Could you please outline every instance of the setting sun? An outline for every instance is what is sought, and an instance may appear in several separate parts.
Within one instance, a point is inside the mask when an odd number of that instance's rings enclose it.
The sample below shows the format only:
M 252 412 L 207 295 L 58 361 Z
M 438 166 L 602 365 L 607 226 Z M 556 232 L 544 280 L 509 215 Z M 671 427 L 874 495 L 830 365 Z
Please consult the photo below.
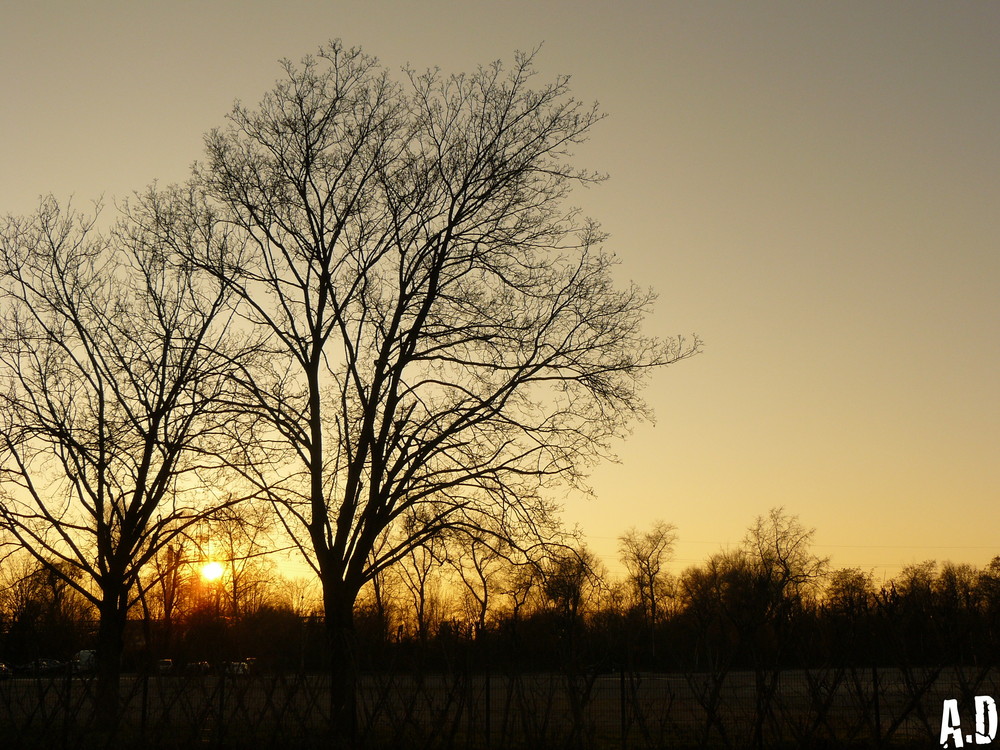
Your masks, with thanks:
M 223 566 L 218 562 L 212 561 L 203 565 L 200 571 L 202 578 L 208 581 L 215 581 L 221 578 L 223 574 Z

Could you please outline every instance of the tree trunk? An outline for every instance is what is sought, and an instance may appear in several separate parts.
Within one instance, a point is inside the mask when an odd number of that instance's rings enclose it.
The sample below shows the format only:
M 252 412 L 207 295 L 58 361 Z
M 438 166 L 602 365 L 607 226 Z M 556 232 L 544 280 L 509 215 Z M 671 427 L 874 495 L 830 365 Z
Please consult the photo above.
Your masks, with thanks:
M 123 636 L 126 614 L 119 605 L 122 598 L 114 591 L 105 591 L 99 610 L 100 615 L 96 659 L 97 688 L 96 693 L 96 717 L 98 727 L 103 730 L 113 729 L 118 721 L 121 667 L 121 656 L 123 649 Z
M 324 587 L 325 618 L 330 650 L 331 689 L 330 702 L 332 739 L 335 747 L 350 748 L 355 747 L 357 736 L 357 686 L 358 666 L 357 641 L 354 626 L 354 608 L 357 592 L 342 584 Z

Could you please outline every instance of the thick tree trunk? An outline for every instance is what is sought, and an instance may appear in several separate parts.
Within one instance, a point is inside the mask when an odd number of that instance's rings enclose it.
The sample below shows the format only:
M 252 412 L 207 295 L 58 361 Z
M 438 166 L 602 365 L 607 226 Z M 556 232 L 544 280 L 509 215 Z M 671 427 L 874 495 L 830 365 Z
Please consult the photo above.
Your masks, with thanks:
M 96 694 L 96 716 L 98 728 L 111 729 L 117 724 L 119 707 L 121 664 L 121 656 L 123 649 L 123 637 L 126 614 L 120 606 L 121 597 L 115 592 L 105 592 L 99 611 L 100 616 L 96 660 L 97 689 Z
M 332 731 L 335 747 L 352 748 L 357 744 L 357 689 L 358 667 L 357 641 L 354 626 L 354 608 L 357 592 L 341 584 L 324 588 L 325 618 L 330 651 L 331 690 L 330 703 Z

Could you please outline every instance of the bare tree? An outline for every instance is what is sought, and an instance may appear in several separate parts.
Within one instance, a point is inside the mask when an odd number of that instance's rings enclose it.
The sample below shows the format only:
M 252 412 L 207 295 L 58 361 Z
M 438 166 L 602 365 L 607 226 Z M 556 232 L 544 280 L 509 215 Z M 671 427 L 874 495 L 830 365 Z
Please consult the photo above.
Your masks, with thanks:
M 83 217 L 47 198 L 31 218 L 8 218 L 0 227 L 0 303 L 4 323 L 0 341 L 0 523 L 39 562 L 94 605 L 100 614 L 98 641 L 99 702 L 102 720 L 111 721 L 116 709 L 123 630 L 129 608 L 137 601 L 140 569 L 198 515 L 200 474 L 212 462 L 210 456 L 218 447 L 212 411 L 225 386 L 227 359 L 216 355 L 226 324 L 221 312 L 227 289 L 211 280 L 195 282 L 192 270 L 169 266 L 152 236 L 124 221 L 106 236 L 94 231 L 95 217 Z M 221 240 L 210 223 L 187 225 L 191 241 L 214 247 Z
M 656 626 L 661 618 L 665 600 L 669 595 L 669 575 L 664 566 L 671 556 L 676 538 L 676 527 L 661 520 L 655 522 L 649 531 L 642 533 L 633 528 L 619 538 L 619 550 L 620 558 L 628 573 L 628 579 L 643 618 L 649 630 L 651 652 L 654 657 L 656 652 Z
M 58 562 L 48 566 L 40 565 L 35 557 L 22 550 L 19 554 L 9 556 L 0 570 L 0 621 L 7 620 L 4 633 L 9 648 L 12 641 L 24 662 L 44 655 L 37 650 L 37 642 L 47 637 L 51 640 L 64 643 L 68 646 L 74 642 L 72 635 L 79 626 L 93 619 L 92 606 L 67 584 L 67 578 L 79 577 L 79 573 Z
M 789 632 L 806 599 L 819 585 L 827 570 L 828 560 L 815 555 L 811 547 L 814 530 L 805 528 L 795 516 L 788 515 L 783 508 L 773 508 L 767 515 L 756 517 L 739 548 L 713 554 L 704 564 L 691 567 L 682 574 L 679 583 L 679 592 L 685 615 L 696 625 L 699 659 L 703 653 L 710 666 L 721 673 L 727 671 L 736 661 L 748 658 L 762 671 L 766 661 L 773 664 L 777 658 L 792 642 Z
M 190 560 L 186 558 L 186 544 L 189 540 L 177 535 L 169 545 L 161 546 L 146 565 L 138 583 L 140 600 L 147 637 L 147 646 L 162 653 L 170 653 L 174 640 L 174 634 L 179 614 L 183 613 L 190 604 L 191 597 L 190 576 Z
M 517 562 L 512 561 L 500 583 L 498 593 L 504 595 L 508 601 L 510 622 L 516 627 L 523 613 L 529 606 L 529 602 L 538 595 L 538 591 L 542 586 L 544 577 L 541 565 L 530 558 Z
M 407 595 L 403 593 L 404 586 L 402 575 L 390 568 L 384 568 L 374 575 L 364 589 L 357 603 L 357 608 L 370 612 L 381 640 L 386 643 L 392 636 L 399 640 L 403 633 L 405 616 L 404 610 L 408 609 L 404 601 Z M 381 548 L 373 549 L 373 555 L 379 555 Z
M 630 583 L 644 618 L 650 625 L 655 625 L 659 620 L 663 607 L 663 600 L 668 594 L 667 572 L 664 567 L 671 557 L 676 536 L 676 527 L 661 520 L 655 522 L 650 530 L 640 533 L 634 527 L 619 538 L 619 552 L 620 558 L 628 573 Z
M 980 589 L 978 584 L 982 576 L 981 571 L 967 563 L 954 563 L 946 560 L 941 566 L 934 587 L 939 607 L 951 612 L 963 611 L 968 612 L 977 610 L 981 604 L 982 600 Z
M 838 569 L 833 571 L 829 574 L 826 588 L 824 592 L 824 602 L 828 611 L 841 615 L 859 616 L 867 612 L 873 607 L 876 597 L 876 592 L 873 575 L 856 567 Z
M 449 539 L 447 561 L 455 571 L 460 581 L 467 616 L 474 624 L 477 634 L 487 627 L 487 619 L 496 597 L 500 578 L 511 566 L 510 558 L 512 551 L 500 536 L 488 533 L 477 534 L 460 533 Z
M 395 568 L 400 582 L 409 595 L 412 606 L 411 614 L 416 636 L 423 643 L 431 633 L 431 624 L 440 624 L 442 612 L 441 571 L 444 560 L 444 549 L 443 540 L 431 537 L 424 545 L 410 550 L 404 559 Z
M 543 567 L 544 577 L 543 591 L 552 608 L 563 618 L 568 625 L 574 625 L 582 618 L 588 604 L 595 598 L 598 591 L 602 586 L 605 572 L 599 559 L 582 543 L 578 548 L 567 547 L 552 554 Z
M 278 589 L 275 593 L 275 598 L 278 606 L 284 607 L 291 611 L 298 617 L 302 619 L 318 611 L 322 604 L 319 590 L 316 579 L 303 577 L 287 578 L 281 577 L 279 581 Z
M 645 337 L 640 329 L 655 295 L 635 286 L 615 288 L 612 257 L 601 250 L 605 235 L 563 203 L 573 185 L 598 182 L 601 176 L 569 167 L 570 148 L 584 140 L 600 114 L 568 96 L 568 77 L 534 88 L 531 56 L 518 55 L 509 72 L 499 63 L 450 77 L 407 70 L 401 84 L 369 56 L 334 41 L 298 66 L 285 61 L 284 76 L 255 109 L 237 104 L 227 126 L 207 136 L 207 160 L 197 168 L 195 183 L 246 237 L 248 243 L 206 254 L 175 237 L 179 255 L 212 273 L 239 297 L 246 321 L 270 333 L 274 355 L 268 368 L 243 373 L 247 402 L 269 426 L 254 431 L 271 463 L 250 478 L 269 494 L 321 579 L 346 721 L 352 722 L 353 609 L 361 587 L 384 569 L 449 528 L 539 529 L 553 513 L 540 490 L 556 481 L 580 481 L 586 467 L 647 412 L 639 391 L 649 369 L 693 355 L 698 343 Z
M 787 514 L 782 506 L 770 510 L 767 516 L 758 516 L 744 538 L 743 547 L 749 564 L 770 608 L 784 608 L 787 604 L 800 602 L 803 594 L 816 588 L 828 571 L 829 559 L 815 555 L 811 547 L 815 529 L 806 529 L 796 516 Z
M 236 507 L 224 507 L 206 515 L 203 521 L 205 536 L 211 546 L 210 557 L 224 568 L 219 583 L 229 616 L 237 618 L 253 612 L 266 603 L 269 588 L 274 578 L 275 564 L 271 555 L 284 549 L 277 550 L 269 530 L 272 520 L 269 507 L 249 500 Z M 201 553 L 207 560 L 208 551 L 203 543 Z
M 1000 610 L 1000 556 L 996 556 L 981 570 L 977 587 L 979 596 L 987 612 L 994 615 Z

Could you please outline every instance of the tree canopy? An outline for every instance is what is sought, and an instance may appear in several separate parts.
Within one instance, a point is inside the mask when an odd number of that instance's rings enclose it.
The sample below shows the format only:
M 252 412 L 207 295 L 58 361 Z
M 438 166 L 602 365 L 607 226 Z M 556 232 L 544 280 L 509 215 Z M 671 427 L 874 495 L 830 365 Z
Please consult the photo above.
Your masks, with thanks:
M 206 252 L 165 231 L 162 238 L 185 261 L 209 273 L 234 294 L 245 322 L 269 334 L 268 365 L 241 373 L 246 409 L 261 420 L 246 448 L 259 451 L 250 478 L 273 501 L 325 584 L 328 615 L 350 609 L 361 585 L 444 530 L 491 528 L 512 537 L 542 527 L 551 514 L 540 490 L 555 481 L 578 482 L 593 459 L 606 455 L 634 419 L 649 416 L 639 390 L 649 370 L 693 355 L 699 342 L 648 337 L 640 329 L 655 297 L 650 290 L 616 286 L 601 230 L 564 203 L 572 186 L 601 178 L 569 166 L 570 151 L 601 117 L 596 109 L 571 98 L 566 77 L 535 87 L 531 56 L 518 55 L 509 71 L 500 62 L 453 77 L 407 70 L 402 83 L 366 54 L 333 41 L 298 66 L 284 62 L 285 75 L 256 107 L 234 106 L 227 126 L 211 132 L 192 187 L 145 201 L 139 221 L 155 231 L 184 204 L 192 215 L 211 208 L 245 240 Z

